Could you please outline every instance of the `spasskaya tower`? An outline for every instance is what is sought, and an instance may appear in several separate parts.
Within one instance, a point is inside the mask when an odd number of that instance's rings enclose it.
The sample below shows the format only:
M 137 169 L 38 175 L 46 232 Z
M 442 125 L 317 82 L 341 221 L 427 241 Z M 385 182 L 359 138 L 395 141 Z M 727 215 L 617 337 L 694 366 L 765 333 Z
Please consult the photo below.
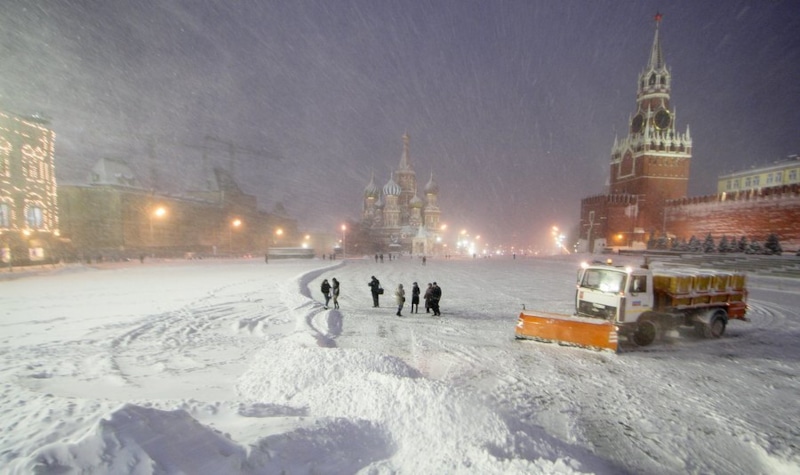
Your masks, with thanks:
M 655 15 L 655 33 L 648 63 L 639 76 L 637 86 L 636 109 L 629 121 L 627 136 L 615 139 L 611 154 L 608 194 L 583 199 L 581 207 L 581 237 L 591 252 L 599 244 L 610 247 L 624 247 L 643 248 L 648 240 L 657 238 L 664 232 L 665 212 L 665 200 L 687 197 L 692 144 L 688 125 L 684 134 L 677 130 L 676 113 L 670 102 L 672 77 L 663 57 L 660 39 L 661 14 Z

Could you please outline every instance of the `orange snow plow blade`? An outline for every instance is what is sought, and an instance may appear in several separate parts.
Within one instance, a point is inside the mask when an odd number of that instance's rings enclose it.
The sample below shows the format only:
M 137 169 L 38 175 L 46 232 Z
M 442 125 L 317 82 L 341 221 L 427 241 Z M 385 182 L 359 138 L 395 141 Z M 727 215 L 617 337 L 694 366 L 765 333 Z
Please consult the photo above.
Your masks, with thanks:
M 539 341 L 554 342 L 569 346 L 575 346 L 593 349 L 617 351 L 618 347 L 618 340 L 617 327 L 612 323 L 604 320 L 544 312 L 527 313 L 523 311 L 519 317 L 515 332 L 518 339 L 531 339 Z

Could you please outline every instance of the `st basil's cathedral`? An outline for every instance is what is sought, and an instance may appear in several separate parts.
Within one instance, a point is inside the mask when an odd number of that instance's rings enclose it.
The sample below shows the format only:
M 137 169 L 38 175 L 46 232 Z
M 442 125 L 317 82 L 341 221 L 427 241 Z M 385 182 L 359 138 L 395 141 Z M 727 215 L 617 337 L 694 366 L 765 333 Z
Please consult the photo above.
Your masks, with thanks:
M 439 187 L 434 179 L 433 171 L 423 189 L 419 189 L 416 175 L 411 162 L 409 149 L 410 138 L 407 133 L 402 136 L 403 148 L 399 164 L 381 189 L 376 185 L 374 172 L 364 191 L 361 224 L 379 250 L 394 253 L 410 253 L 414 255 L 430 255 L 438 252 L 437 245 L 440 241 L 440 210 L 438 206 Z

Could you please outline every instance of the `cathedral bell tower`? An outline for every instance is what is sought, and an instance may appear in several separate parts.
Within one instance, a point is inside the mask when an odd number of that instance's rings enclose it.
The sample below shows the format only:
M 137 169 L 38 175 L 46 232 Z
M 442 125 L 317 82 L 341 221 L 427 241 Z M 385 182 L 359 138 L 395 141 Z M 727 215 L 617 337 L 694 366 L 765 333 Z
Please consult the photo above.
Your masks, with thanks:
M 688 125 L 685 133 L 678 133 L 676 125 L 676 113 L 670 102 L 672 78 L 663 57 L 659 35 L 659 30 L 662 16 L 658 13 L 655 17 L 655 33 L 648 63 L 639 76 L 637 86 L 636 109 L 630 121 L 627 136 L 621 140 L 615 140 L 611 155 L 609 189 L 609 195 L 628 195 L 628 204 L 624 213 L 631 223 L 618 223 L 618 229 L 609 228 L 608 232 L 616 236 L 624 235 L 626 243 L 645 242 L 660 235 L 663 231 L 665 200 L 687 197 L 692 145 Z

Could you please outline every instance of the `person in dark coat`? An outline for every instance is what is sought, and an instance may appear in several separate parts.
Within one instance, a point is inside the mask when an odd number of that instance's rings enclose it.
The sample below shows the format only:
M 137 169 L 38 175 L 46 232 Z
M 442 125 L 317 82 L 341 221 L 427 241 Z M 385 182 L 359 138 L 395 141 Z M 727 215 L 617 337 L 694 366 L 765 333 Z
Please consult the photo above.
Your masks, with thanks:
M 423 299 L 424 297 L 426 313 L 430 313 L 431 304 L 432 292 L 432 284 L 428 282 L 428 286 L 424 294 Z
M 412 295 L 411 308 L 410 313 L 418 313 L 418 309 L 420 297 L 420 289 L 417 283 L 418 282 L 414 282 L 412 288 Z
M 371 280 L 368 284 L 369 288 L 370 287 L 373 300 L 373 308 L 379 307 L 379 296 L 382 290 L 379 280 L 375 276 L 371 276 Z
M 325 298 L 325 303 L 324 308 L 327 309 L 331 296 L 331 287 L 327 279 L 324 279 L 321 285 L 321 291 L 323 294 Z
M 338 299 L 340 291 L 340 285 L 339 281 L 335 278 L 333 278 L 332 281 L 332 295 L 334 306 L 335 309 L 339 309 Z
M 432 285 L 431 298 L 431 307 L 434 316 L 441 316 L 439 304 L 442 294 L 441 289 L 435 281 Z

